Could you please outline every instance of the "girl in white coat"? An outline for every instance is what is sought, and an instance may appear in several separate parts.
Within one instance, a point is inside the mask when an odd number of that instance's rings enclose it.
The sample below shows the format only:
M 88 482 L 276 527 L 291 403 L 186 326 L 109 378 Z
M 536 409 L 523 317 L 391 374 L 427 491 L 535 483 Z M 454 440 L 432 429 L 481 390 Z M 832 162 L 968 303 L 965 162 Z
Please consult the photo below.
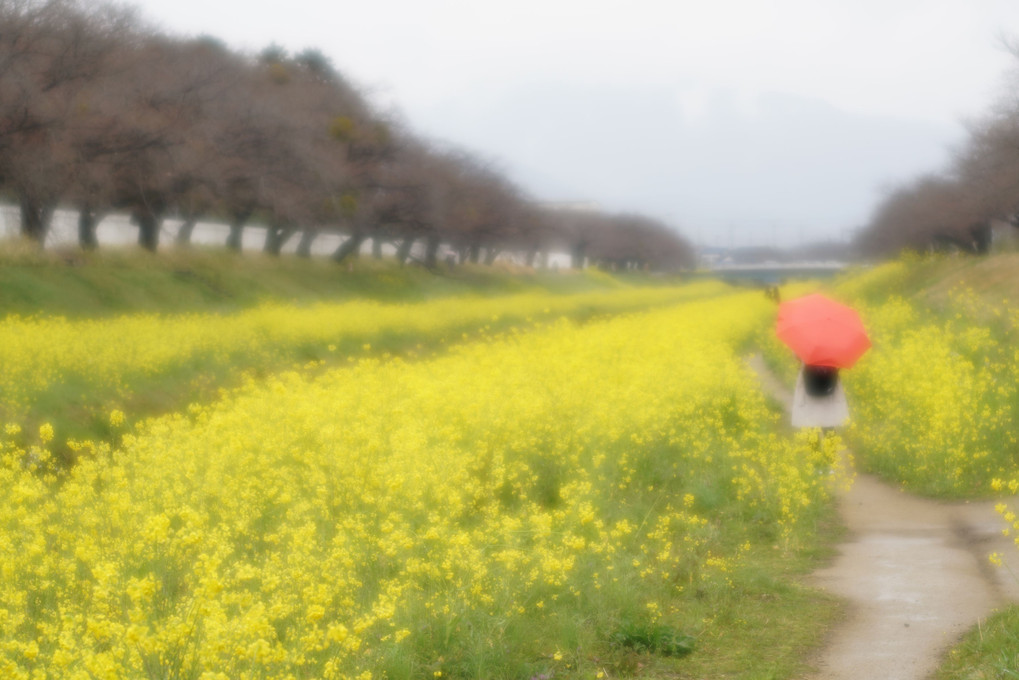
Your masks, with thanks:
M 791 412 L 793 426 L 801 428 L 818 427 L 824 429 L 837 427 L 846 423 L 849 417 L 848 406 L 843 388 L 838 378 L 838 369 L 833 367 L 812 366 L 804 365 L 800 370 L 795 387 Z

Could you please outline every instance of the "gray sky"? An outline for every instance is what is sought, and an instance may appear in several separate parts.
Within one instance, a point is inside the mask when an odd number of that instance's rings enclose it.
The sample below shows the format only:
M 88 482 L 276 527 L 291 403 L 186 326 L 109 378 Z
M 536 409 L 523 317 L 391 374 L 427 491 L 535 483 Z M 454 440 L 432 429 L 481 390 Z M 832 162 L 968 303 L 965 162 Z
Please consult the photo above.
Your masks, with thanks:
M 213 34 L 238 49 L 256 51 L 273 42 L 292 50 L 317 47 L 381 106 L 395 109 L 418 134 L 462 145 L 493 161 L 537 200 L 597 202 L 605 209 L 638 211 L 664 219 L 693 240 L 716 245 L 794 245 L 807 239 L 844 238 L 864 222 L 888 186 L 945 166 L 966 137 L 964 122 L 984 114 L 1003 91 L 1006 73 L 1018 60 L 1001 47 L 1001 36 L 1019 36 L 1019 2 L 1011 0 L 525 0 L 497 4 L 480 0 L 375 0 L 335 3 L 307 0 L 135 0 L 144 18 L 172 34 Z

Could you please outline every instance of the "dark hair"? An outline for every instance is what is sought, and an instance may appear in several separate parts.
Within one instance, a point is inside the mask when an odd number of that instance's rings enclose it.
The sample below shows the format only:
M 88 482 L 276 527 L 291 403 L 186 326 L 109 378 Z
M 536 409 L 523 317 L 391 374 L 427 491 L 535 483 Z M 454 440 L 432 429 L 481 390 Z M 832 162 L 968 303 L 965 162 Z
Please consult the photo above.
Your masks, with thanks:
M 838 382 L 838 369 L 834 367 L 805 365 L 803 372 L 804 387 L 808 395 L 816 397 L 828 396 L 833 393 Z

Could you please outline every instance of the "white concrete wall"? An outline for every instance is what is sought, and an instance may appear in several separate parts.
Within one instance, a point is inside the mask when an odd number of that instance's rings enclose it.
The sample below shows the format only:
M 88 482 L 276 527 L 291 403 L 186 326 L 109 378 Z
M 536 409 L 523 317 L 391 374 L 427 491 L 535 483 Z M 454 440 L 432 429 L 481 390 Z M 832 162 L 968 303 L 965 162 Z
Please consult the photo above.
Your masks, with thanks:
M 129 246 L 137 243 L 138 227 L 131 224 L 127 214 L 115 213 L 106 216 L 97 227 L 97 237 L 101 246 Z M 45 247 L 76 246 L 78 212 L 57 209 L 53 217 Z M 228 224 L 203 221 L 196 224 L 191 241 L 199 245 L 224 246 L 229 232 Z M 20 215 L 18 207 L 8 204 L 0 204 L 0 239 L 15 238 L 20 234 Z M 243 230 L 242 251 L 261 251 L 264 245 L 266 230 L 263 226 L 249 225 Z M 312 251 L 314 255 L 329 256 L 347 237 L 333 233 L 321 233 L 313 243 Z M 163 221 L 160 237 L 161 247 L 171 247 L 181 224 L 181 220 L 170 218 Z M 562 270 L 570 269 L 571 259 L 568 253 L 553 252 L 548 255 L 548 264 L 550 268 Z M 294 234 L 282 251 L 290 253 L 295 252 L 299 241 L 299 234 Z M 412 252 L 414 257 L 423 258 L 425 246 L 423 241 L 417 241 Z M 521 265 L 524 261 L 524 255 L 514 256 L 507 253 L 500 256 Z M 395 255 L 395 247 L 384 243 L 383 254 L 389 256 Z M 370 254 L 372 247 L 369 239 L 362 245 L 361 254 Z M 439 253 L 439 261 L 443 262 L 448 249 L 442 246 Z
M 138 228 L 130 223 L 129 215 L 116 213 L 105 217 L 97 226 L 97 235 L 100 245 L 132 245 L 137 243 Z M 53 216 L 45 247 L 77 246 L 77 225 L 78 215 L 75 211 L 57 210 Z M 227 224 L 203 221 L 197 223 L 192 234 L 192 244 L 224 246 L 230 229 Z M 20 232 L 20 215 L 17 206 L 0 205 L 0 238 L 16 238 Z M 266 230 L 263 226 L 251 225 L 245 228 L 242 240 L 242 250 L 259 251 L 263 248 Z M 313 242 L 313 254 L 330 255 L 346 238 L 338 234 L 322 233 Z M 163 221 L 159 244 L 171 246 L 181 224 L 181 220 L 170 218 Z M 295 234 L 286 244 L 283 252 L 295 252 L 300 236 Z M 393 255 L 396 249 L 386 244 L 383 249 L 384 254 Z M 362 248 L 363 254 L 371 251 L 370 240 Z

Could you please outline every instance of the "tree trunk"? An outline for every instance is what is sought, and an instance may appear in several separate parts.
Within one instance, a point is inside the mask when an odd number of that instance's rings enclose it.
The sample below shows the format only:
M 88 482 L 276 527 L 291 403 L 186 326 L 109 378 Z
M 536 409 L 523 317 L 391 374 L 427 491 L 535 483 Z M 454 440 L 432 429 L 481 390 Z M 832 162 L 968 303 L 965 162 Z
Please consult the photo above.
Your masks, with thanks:
M 338 247 L 332 256 L 333 260 L 338 263 L 342 262 L 349 257 L 356 257 L 362 244 L 366 237 L 363 233 L 356 231 Z
M 537 257 L 537 250 L 532 248 L 527 250 L 525 256 L 525 263 L 527 267 L 532 268 L 535 266 L 535 262 Z
M 95 250 L 99 246 L 96 231 L 97 225 L 99 220 L 97 215 L 90 206 L 86 205 L 81 208 L 79 212 L 78 227 L 78 238 L 79 246 L 84 250 Z
M 239 213 L 234 215 L 234 220 L 229 224 L 230 231 L 226 243 L 226 247 L 231 250 L 238 252 L 242 251 L 242 242 L 243 232 L 245 225 L 250 213 Z
M 396 253 L 397 260 L 401 265 L 405 265 L 410 256 L 411 250 L 417 238 L 408 236 L 398 246 Z
M 571 266 L 575 269 L 583 269 L 586 255 L 586 250 L 587 244 L 584 242 L 579 242 L 574 245 L 571 254 Z
M 985 255 L 990 252 L 992 241 L 992 229 L 989 222 L 983 222 L 973 226 L 970 231 L 973 238 L 974 250 L 975 254 Z
M 501 250 L 493 247 L 486 248 L 486 254 L 484 260 L 484 264 L 489 266 L 493 265 Z
M 312 244 L 319 233 L 319 229 L 309 228 L 305 228 L 302 233 L 297 248 L 296 253 L 299 257 L 310 258 L 312 253 Z
M 280 256 L 282 249 L 286 242 L 293 234 L 295 230 L 289 227 L 281 227 L 271 226 L 267 228 L 265 243 L 263 247 L 263 252 L 271 255 Z
M 44 244 L 49 228 L 49 222 L 54 209 L 41 204 L 26 196 L 19 197 L 21 217 L 21 235 L 34 241 L 41 246 Z
M 426 241 L 425 266 L 432 270 L 437 267 L 437 254 L 440 244 L 440 240 L 438 236 L 433 234 L 428 236 Z
M 480 246 L 476 243 L 469 245 L 467 258 L 470 263 L 475 264 L 479 263 L 480 253 Z
M 940 233 L 934 235 L 930 243 L 930 252 L 935 252 L 939 253 L 950 252 L 954 249 L 963 252 L 972 254 L 976 253 L 974 240 L 968 235 L 961 235 L 957 233 Z
M 372 254 L 375 259 L 382 259 L 383 255 L 383 240 L 380 236 L 376 235 L 372 240 Z
M 176 235 L 175 242 L 178 247 L 189 247 L 191 244 L 192 235 L 197 222 L 196 218 L 188 218 L 181 225 Z
M 139 229 L 138 244 L 150 252 L 154 252 L 158 249 L 159 231 L 161 221 L 159 216 L 147 210 L 140 213 L 136 213 L 136 217 Z

